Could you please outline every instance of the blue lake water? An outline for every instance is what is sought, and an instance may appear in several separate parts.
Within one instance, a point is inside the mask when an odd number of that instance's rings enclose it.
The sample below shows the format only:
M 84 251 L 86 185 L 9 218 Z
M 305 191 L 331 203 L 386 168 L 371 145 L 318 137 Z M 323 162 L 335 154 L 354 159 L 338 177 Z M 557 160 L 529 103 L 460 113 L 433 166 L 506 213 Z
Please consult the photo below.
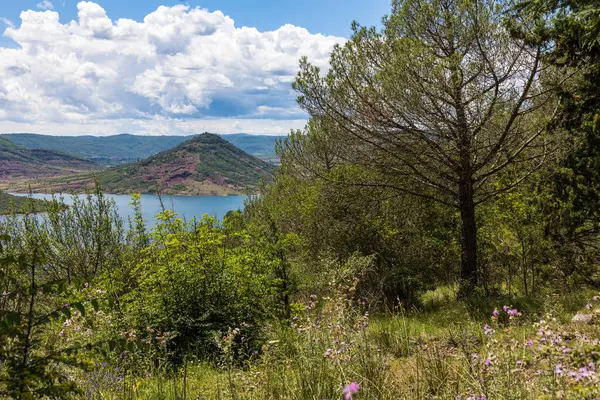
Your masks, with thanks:
M 165 208 L 173 210 L 188 221 L 195 217 L 201 218 L 205 213 L 222 220 L 228 211 L 233 210 L 243 209 L 247 196 L 162 196 L 163 203 Z M 155 223 L 154 216 L 162 211 L 159 197 L 155 195 L 145 194 L 141 196 L 141 203 L 144 219 L 148 228 L 154 227 Z M 126 222 L 133 214 L 133 210 L 130 204 L 131 198 L 129 195 L 119 195 L 107 194 L 104 196 L 114 201 L 118 213 Z M 39 199 L 52 199 L 52 194 L 33 194 L 32 197 Z M 71 195 L 64 195 L 64 201 L 66 205 L 72 204 L 73 200 Z M 26 194 L 10 193 L 19 196 L 29 196 Z M 85 195 L 77 195 L 80 197 L 85 197 Z

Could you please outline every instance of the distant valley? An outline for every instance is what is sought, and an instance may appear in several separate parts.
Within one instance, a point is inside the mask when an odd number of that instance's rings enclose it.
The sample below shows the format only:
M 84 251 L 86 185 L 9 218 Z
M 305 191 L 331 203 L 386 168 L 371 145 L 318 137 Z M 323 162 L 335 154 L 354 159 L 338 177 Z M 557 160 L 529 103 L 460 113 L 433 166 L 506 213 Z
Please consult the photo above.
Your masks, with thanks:
M 155 193 L 189 195 L 230 195 L 256 191 L 261 180 L 271 181 L 276 164 L 275 143 L 281 137 L 240 134 L 222 136 L 208 133 L 192 136 L 137 136 L 125 134 L 105 137 L 68 137 L 33 134 L 0 134 L 0 189 L 10 192 L 67 192 L 71 191 L 80 193 L 92 188 L 98 181 L 107 193 Z
M 102 165 L 114 165 L 138 161 L 174 147 L 191 138 L 193 136 L 148 136 L 125 134 L 106 136 L 56 136 L 26 133 L 16 133 L 12 134 L 0 134 L 0 139 L 6 139 L 16 144 L 29 149 L 43 149 L 59 151 L 80 156 Z M 276 162 L 275 145 L 277 140 L 283 136 L 252 135 L 242 133 L 221 135 L 224 139 L 248 153 L 265 161 Z

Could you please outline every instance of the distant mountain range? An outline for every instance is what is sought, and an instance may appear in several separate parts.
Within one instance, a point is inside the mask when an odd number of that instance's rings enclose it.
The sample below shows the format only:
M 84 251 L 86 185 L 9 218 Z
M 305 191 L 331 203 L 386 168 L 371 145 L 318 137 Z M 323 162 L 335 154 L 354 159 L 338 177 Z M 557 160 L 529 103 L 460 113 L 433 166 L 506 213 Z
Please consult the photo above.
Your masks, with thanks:
M 101 168 L 101 166 L 83 157 L 65 153 L 60 151 L 45 149 L 30 149 L 13 142 L 0 136 L 0 182 L 18 179 L 36 178 L 77 173 Z
M 84 157 L 96 163 L 104 165 L 114 165 L 141 160 L 163 151 L 170 149 L 189 139 L 192 136 L 146 136 L 123 134 L 102 137 L 94 136 L 55 136 L 26 133 L 16 133 L 14 134 L 1 134 L 0 138 L 7 139 L 16 144 L 29 149 L 44 149 L 64 152 Z M 248 153 L 266 161 L 277 162 L 275 151 L 275 142 L 283 136 L 272 136 L 241 134 L 228 134 L 221 137 Z
M 30 185 L 35 192 L 63 191 L 72 191 L 80 192 L 92 187 L 97 178 L 104 190 L 110 193 L 154 193 L 196 195 L 223 195 L 236 194 L 256 190 L 261 179 L 271 180 L 275 166 L 249 154 L 217 135 L 205 133 L 194 136 L 170 149 L 136 162 L 114 166 L 94 173 L 74 174 L 52 178 L 40 179 L 28 182 L 12 182 L 8 189 L 18 192 L 24 190 L 24 184 Z

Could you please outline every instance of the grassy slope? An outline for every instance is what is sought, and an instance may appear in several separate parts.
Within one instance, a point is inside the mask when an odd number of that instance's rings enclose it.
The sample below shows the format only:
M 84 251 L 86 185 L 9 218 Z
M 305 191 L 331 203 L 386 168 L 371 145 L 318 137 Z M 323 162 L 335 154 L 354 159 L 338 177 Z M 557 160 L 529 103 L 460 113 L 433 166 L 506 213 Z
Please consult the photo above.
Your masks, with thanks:
M 247 190 L 255 190 L 261 178 L 270 179 L 273 171 L 272 165 L 248 154 L 216 135 L 206 133 L 195 136 L 173 148 L 137 162 L 113 167 L 95 174 L 104 191 L 111 193 L 155 193 L 197 195 L 224 195 L 241 193 Z M 82 191 L 93 186 L 95 175 L 85 174 L 46 180 L 33 183 L 33 189 L 38 192 L 52 190 L 63 191 L 69 190 Z
M 191 136 L 145 136 L 124 134 L 101 137 L 87 136 L 70 137 L 20 133 L 21 134 L 5 134 L 0 136 L 22 146 L 31 149 L 35 148 L 65 151 L 69 153 L 75 154 L 88 158 L 104 165 L 112 165 L 140 160 L 169 149 L 189 139 Z M 226 140 L 254 156 L 266 159 L 275 159 L 275 143 L 279 136 L 271 136 L 240 134 L 232 134 L 228 135 L 222 135 Z
M 343 386 L 356 380 L 361 386 L 353 399 L 397 399 L 416 400 L 439 399 L 599 399 L 600 385 L 595 372 L 587 377 L 575 376 L 584 368 L 594 371 L 598 358 L 600 323 L 578 324 L 569 322 L 572 315 L 583 307 L 593 293 L 582 292 L 559 296 L 555 295 L 516 299 L 489 299 L 477 304 L 467 304 L 456 301 L 454 291 L 433 292 L 422 309 L 370 317 L 356 307 L 347 308 L 347 299 L 312 299 L 318 304 L 300 312 L 291 327 L 268 327 L 268 340 L 243 367 L 229 362 L 227 353 L 215 364 L 190 363 L 185 369 L 184 377 L 171 375 L 149 366 L 147 375 L 116 390 L 100 389 L 104 396 L 126 395 L 130 398 L 152 398 L 177 399 L 184 390 L 189 398 L 220 399 L 224 398 L 255 399 L 344 399 Z M 521 311 L 521 315 L 509 318 L 502 308 L 505 304 L 512 305 Z M 497 318 L 490 318 L 494 307 L 500 312 Z M 592 307 L 600 311 L 597 302 L 592 301 Z

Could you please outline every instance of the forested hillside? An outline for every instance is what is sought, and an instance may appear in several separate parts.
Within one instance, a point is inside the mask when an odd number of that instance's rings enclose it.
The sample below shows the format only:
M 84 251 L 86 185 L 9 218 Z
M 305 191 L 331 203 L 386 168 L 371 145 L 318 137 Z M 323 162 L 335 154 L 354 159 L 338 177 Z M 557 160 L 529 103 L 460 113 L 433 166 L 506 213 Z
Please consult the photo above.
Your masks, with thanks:
M 18 214 L 23 214 L 32 211 L 39 212 L 47 210 L 47 203 L 43 201 L 23 196 L 17 196 L 11 195 L 0 190 L 0 215 L 4 215 L 13 213 Z
M 300 107 L 310 116 L 305 128 L 293 132 L 276 146 L 281 163 L 276 168 L 242 151 L 216 135 L 202 134 L 147 159 L 102 171 L 93 192 L 65 208 L 59 196 L 47 205 L 44 219 L 32 213 L 4 218 L 0 223 L 0 394 L 6 398 L 159 399 L 464 399 L 600 399 L 599 355 L 600 351 L 600 117 L 600 4 L 596 1 L 395 0 L 379 28 L 353 23 L 351 39 L 333 49 L 327 69 L 303 56 L 293 85 Z M 165 206 L 152 229 L 146 228 L 140 194 L 131 194 L 132 216 L 125 222 L 102 190 L 145 191 L 183 186 L 186 191 L 217 183 L 232 190 L 248 186 L 260 195 L 249 197 L 244 210 L 231 210 L 221 222 L 208 215 L 189 221 Z

